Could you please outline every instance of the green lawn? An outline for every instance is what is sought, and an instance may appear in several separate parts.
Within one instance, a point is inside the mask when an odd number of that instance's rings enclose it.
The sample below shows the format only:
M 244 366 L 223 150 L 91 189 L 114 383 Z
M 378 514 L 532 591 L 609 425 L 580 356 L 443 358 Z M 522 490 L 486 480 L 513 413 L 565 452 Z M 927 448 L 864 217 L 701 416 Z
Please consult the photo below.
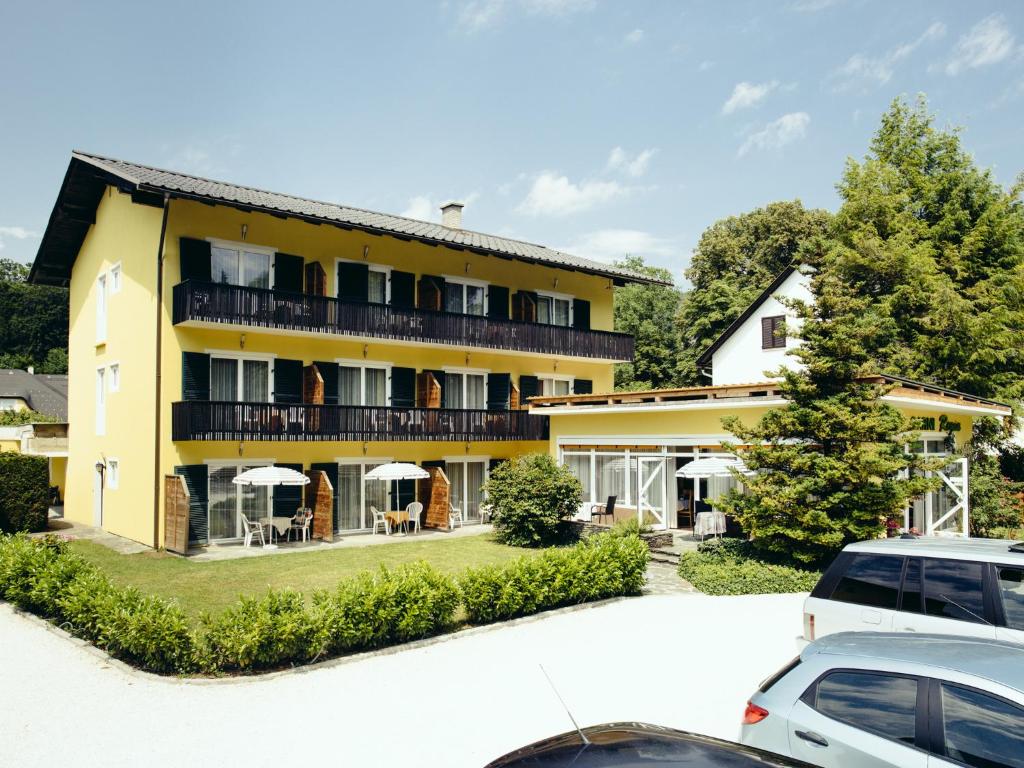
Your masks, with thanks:
M 535 554 L 540 550 L 525 550 L 496 543 L 490 535 L 475 535 L 444 540 L 408 541 L 381 545 L 304 553 L 292 553 L 209 562 L 197 562 L 159 552 L 124 555 L 85 540 L 72 542 L 73 549 L 97 565 L 116 583 L 134 586 L 144 593 L 175 599 L 195 619 L 204 611 L 215 613 L 235 602 L 240 595 L 260 595 L 269 588 L 292 588 L 308 594 L 318 588 L 329 588 L 362 570 L 375 569 L 381 564 L 392 566 L 422 560 L 447 573 L 456 574 L 468 567 L 500 563 L 521 555 Z

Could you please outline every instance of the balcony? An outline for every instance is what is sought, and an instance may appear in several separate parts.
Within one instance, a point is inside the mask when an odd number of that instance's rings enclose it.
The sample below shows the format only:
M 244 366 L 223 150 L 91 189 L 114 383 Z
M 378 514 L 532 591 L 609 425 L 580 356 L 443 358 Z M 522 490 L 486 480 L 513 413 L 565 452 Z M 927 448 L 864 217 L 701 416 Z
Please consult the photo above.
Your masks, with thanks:
M 584 358 L 604 362 L 629 362 L 634 356 L 634 337 L 626 334 L 458 314 L 421 309 L 400 309 L 387 305 L 344 301 L 329 297 L 187 280 L 173 288 L 173 322 L 177 325 L 205 327 L 223 327 L 242 331 L 262 328 L 301 333 L 339 335 L 363 340 L 384 339 L 409 343 L 483 349 L 500 352 Z
M 445 441 L 460 442 L 525 440 L 544 441 L 548 439 L 548 417 L 529 414 L 527 410 L 465 410 L 376 406 L 342 406 L 338 405 L 184 401 L 172 403 L 172 440 L 177 441 L 280 441 L 307 442 L 342 441 Z

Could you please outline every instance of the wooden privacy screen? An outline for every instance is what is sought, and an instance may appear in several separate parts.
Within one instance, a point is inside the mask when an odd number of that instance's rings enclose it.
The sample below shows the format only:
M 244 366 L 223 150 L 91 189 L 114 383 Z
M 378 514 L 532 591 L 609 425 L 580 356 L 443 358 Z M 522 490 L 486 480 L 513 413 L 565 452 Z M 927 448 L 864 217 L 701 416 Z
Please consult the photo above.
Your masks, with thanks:
M 440 408 L 441 404 L 441 388 L 435 376 L 430 371 L 425 371 L 417 374 L 417 383 L 416 406 L 424 408 Z
M 449 528 L 450 483 L 445 473 L 441 467 L 426 467 L 430 477 L 418 481 L 418 493 L 419 501 L 424 505 L 424 526 L 446 530 Z
M 311 482 L 306 486 L 305 505 L 313 510 L 312 538 L 328 542 L 333 541 L 333 504 L 334 490 L 326 474 L 320 470 L 308 470 L 306 474 Z
M 187 554 L 188 544 L 189 504 L 189 495 L 183 476 L 177 475 L 165 475 L 164 482 L 165 510 L 165 550 L 181 554 Z
M 314 261 L 309 263 L 305 267 L 305 285 L 307 294 L 319 296 L 327 296 L 327 283 L 326 274 L 322 266 L 319 262 Z

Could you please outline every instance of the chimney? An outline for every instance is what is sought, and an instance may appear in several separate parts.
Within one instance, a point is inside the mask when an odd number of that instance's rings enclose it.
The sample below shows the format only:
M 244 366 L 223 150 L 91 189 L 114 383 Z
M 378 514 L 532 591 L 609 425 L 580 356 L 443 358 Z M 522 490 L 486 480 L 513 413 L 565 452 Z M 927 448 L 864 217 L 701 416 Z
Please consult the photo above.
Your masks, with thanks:
M 442 218 L 442 224 L 447 227 L 457 229 L 462 229 L 462 212 L 464 204 L 456 202 L 450 202 L 441 206 Z

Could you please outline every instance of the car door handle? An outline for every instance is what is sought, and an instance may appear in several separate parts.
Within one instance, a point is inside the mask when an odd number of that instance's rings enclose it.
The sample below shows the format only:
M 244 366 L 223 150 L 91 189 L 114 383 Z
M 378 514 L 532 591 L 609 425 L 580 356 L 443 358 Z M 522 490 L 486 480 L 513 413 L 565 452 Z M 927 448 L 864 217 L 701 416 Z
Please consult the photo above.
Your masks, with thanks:
M 829 743 L 824 737 L 814 732 L 806 731 L 796 730 L 795 735 L 801 739 L 817 746 L 822 747 L 828 747 Z

